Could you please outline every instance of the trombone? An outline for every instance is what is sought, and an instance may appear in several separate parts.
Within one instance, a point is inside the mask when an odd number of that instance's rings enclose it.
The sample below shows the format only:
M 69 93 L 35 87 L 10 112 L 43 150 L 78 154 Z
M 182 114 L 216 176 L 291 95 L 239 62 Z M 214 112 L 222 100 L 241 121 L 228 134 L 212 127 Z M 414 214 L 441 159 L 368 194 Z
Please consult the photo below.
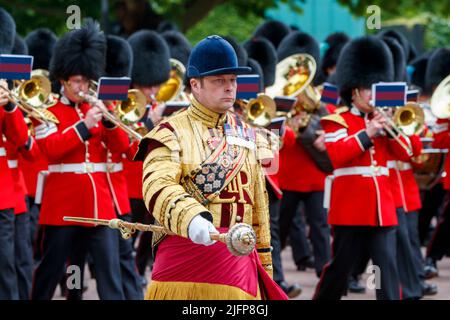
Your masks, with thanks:
M 42 123 L 59 123 L 58 119 L 49 110 L 45 109 L 53 105 L 57 102 L 51 91 L 51 84 L 48 78 L 48 71 L 41 69 L 36 69 L 31 72 L 31 78 L 28 80 L 14 81 L 15 86 L 12 90 L 0 84 L 0 88 L 7 92 L 9 100 L 16 105 L 27 114 Z
M 122 101 L 117 104 L 114 111 L 115 115 L 110 113 L 104 106 L 97 105 L 103 113 L 103 117 L 122 129 L 128 134 L 138 140 L 141 140 L 143 136 L 131 128 L 127 124 L 133 123 L 133 121 L 137 121 L 142 118 L 145 113 L 146 107 L 146 99 L 143 93 L 136 89 L 128 90 L 128 96 L 126 101 Z M 84 100 L 91 104 L 95 104 L 96 88 L 98 84 L 94 81 L 90 81 L 89 93 L 79 92 L 78 95 Z
M 405 134 L 399 129 L 393 119 L 385 112 L 384 108 L 377 108 L 377 110 L 386 120 L 388 124 L 389 125 L 383 124 L 383 128 L 390 136 L 394 138 L 399 145 L 406 150 L 407 154 L 410 156 L 414 155 L 413 154 L 411 147 L 405 144 L 400 138 L 401 137 L 405 138 Z
M 393 116 L 393 120 L 399 130 L 403 132 L 406 136 L 416 135 L 420 135 L 423 131 L 425 127 L 425 115 L 423 109 L 417 103 L 409 102 L 404 106 L 396 109 Z

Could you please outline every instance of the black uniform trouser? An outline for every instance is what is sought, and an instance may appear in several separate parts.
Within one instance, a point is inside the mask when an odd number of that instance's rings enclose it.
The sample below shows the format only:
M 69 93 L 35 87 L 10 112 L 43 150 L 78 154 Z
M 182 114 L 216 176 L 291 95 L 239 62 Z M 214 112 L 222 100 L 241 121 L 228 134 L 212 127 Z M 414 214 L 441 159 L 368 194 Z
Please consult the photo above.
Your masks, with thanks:
M 143 293 L 138 276 L 135 259 L 133 255 L 133 243 L 132 239 L 123 239 L 121 235 L 119 235 L 119 243 L 120 265 L 121 272 L 122 278 L 122 285 L 125 299 L 130 300 L 143 300 Z M 120 218 L 126 221 L 131 222 L 131 215 L 124 215 L 120 217 Z
M 332 259 L 323 269 L 320 280 L 317 286 L 313 299 L 318 300 L 339 300 L 346 290 L 348 278 L 351 272 L 357 257 L 361 256 L 365 250 L 369 250 L 371 258 L 375 266 L 379 266 L 380 274 L 374 273 L 375 283 L 380 285 L 376 287 L 376 296 L 378 300 L 397 300 L 400 298 L 398 274 L 396 263 L 396 227 L 342 226 L 333 226 L 333 235 L 332 250 L 333 254 Z
M 273 275 L 273 280 L 277 282 L 284 281 L 284 276 L 282 267 L 281 254 L 280 229 L 279 231 L 280 205 L 281 202 L 274 193 L 271 188 L 268 188 L 269 202 L 270 228 L 271 239 L 272 253 Z
M 29 234 L 30 236 L 30 240 L 33 248 L 35 245 L 37 238 L 39 214 L 40 210 L 39 205 L 35 203 L 35 199 L 32 197 L 27 196 L 27 200 L 28 210 L 30 214 L 30 224 L 29 222 L 30 228 Z
M 123 293 L 126 300 L 143 300 L 143 292 L 138 277 L 133 254 L 132 239 L 123 239 L 120 233 L 116 232 L 119 239 L 119 251 L 120 267 Z M 83 275 L 80 279 L 84 280 L 84 267 L 87 258 L 91 258 L 87 254 L 86 246 L 78 246 L 69 259 L 70 264 L 78 265 L 82 271 Z M 82 300 L 82 290 L 83 286 L 79 289 L 68 290 L 68 300 Z M 119 218 L 127 222 L 131 222 L 131 217 L 129 214 L 120 216 Z
M 136 265 L 139 275 L 144 276 L 146 268 L 151 263 L 152 259 L 152 232 L 142 232 L 139 236 L 139 238 L 136 250 Z M 143 200 L 141 199 L 135 199 L 131 198 L 130 203 L 132 215 L 132 221 L 146 224 L 150 224 L 154 223 L 154 219 L 148 211 Z
M 52 299 L 56 288 L 65 271 L 65 266 L 73 249 L 86 246 L 89 253 L 93 258 L 96 277 L 98 295 L 101 300 L 123 300 L 124 298 L 122 287 L 119 258 L 118 240 L 117 231 L 104 226 L 92 227 L 70 226 L 52 226 L 46 225 L 41 227 L 43 228 L 42 247 L 42 258 L 34 273 L 32 295 L 32 300 L 48 300 Z M 70 272 L 69 278 L 73 276 Z
M 13 209 L 4 209 L 0 211 L 0 300 L 15 300 L 19 299 L 16 270 L 15 267 L 15 258 L 14 238 L 15 218 Z
M 305 216 L 310 228 L 311 240 L 313 248 L 315 261 L 315 269 L 317 274 L 321 273 L 323 266 L 330 260 L 330 230 L 327 221 L 327 216 L 326 211 L 323 207 L 323 192 L 304 192 L 284 191 L 280 212 L 280 235 L 282 246 L 286 243 L 287 234 L 291 234 L 290 230 L 294 216 L 298 211 L 299 204 L 303 202 Z M 302 239 L 306 239 L 304 224 L 300 230 Z M 305 248 L 305 244 L 299 245 Z M 300 240 L 304 243 L 307 240 Z
M 442 211 L 446 192 L 443 188 L 442 184 L 438 182 L 431 190 L 421 191 L 421 196 L 423 205 L 419 212 L 419 236 L 421 244 L 424 244 L 428 236 L 430 228 L 430 224 L 433 217 L 438 217 Z
M 17 283 L 19 294 L 19 300 L 29 300 L 30 298 L 32 281 L 33 265 L 33 257 L 31 239 L 29 234 L 30 230 L 30 212 L 26 212 L 15 216 L 15 241 L 14 245 L 15 249 L 15 264 L 17 279 Z
M 440 260 L 447 252 L 450 247 L 450 191 L 447 191 L 445 198 L 445 202 L 443 211 L 439 218 L 438 223 L 430 241 L 427 248 L 427 252 L 426 256 L 431 258 L 435 260 Z
M 418 227 L 419 215 L 418 211 L 412 211 L 406 213 L 406 217 L 408 229 L 409 238 L 411 247 L 413 253 L 414 265 L 417 272 L 421 280 L 425 279 L 424 268 L 424 261 L 423 256 L 421 250 Z
M 411 245 L 408 227 L 407 217 L 403 208 L 397 208 L 396 210 L 398 222 L 397 233 L 396 231 L 397 239 L 397 264 L 399 277 L 402 290 L 402 299 L 417 299 L 422 297 L 422 292 L 420 282 L 419 273 L 416 267 L 413 251 Z

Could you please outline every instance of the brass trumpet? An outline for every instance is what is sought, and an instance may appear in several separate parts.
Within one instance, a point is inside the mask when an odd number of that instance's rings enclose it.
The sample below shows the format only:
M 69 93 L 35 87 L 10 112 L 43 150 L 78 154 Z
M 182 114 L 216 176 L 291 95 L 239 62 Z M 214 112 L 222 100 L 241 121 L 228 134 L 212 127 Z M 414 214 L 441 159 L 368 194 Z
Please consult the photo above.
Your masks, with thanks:
M 51 84 L 48 78 L 48 71 L 41 69 L 36 69 L 31 72 L 31 78 L 28 80 L 14 81 L 15 87 L 11 90 L 6 87 L 0 85 L 1 88 L 8 93 L 9 100 L 16 105 L 27 114 L 42 123 L 59 123 L 58 119 L 46 108 L 54 105 L 57 102 L 51 91 Z
M 243 223 L 239 223 L 232 226 L 227 233 L 219 234 L 210 234 L 211 239 L 221 242 L 226 244 L 229 251 L 236 256 L 242 256 L 249 255 L 254 250 L 256 243 L 256 235 L 253 229 L 248 225 Z M 113 229 L 119 229 L 123 238 L 128 239 L 137 231 L 165 232 L 169 235 L 174 235 L 173 232 L 161 226 L 127 222 L 120 219 L 114 219 L 110 220 L 102 219 L 95 219 L 80 217 L 70 217 L 66 216 L 62 218 L 65 221 L 79 222 L 107 226 Z
M 394 123 L 398 129 L 408 136 L 414 135 L 415 134 L 419 135 L 424 129 L 425 119 L 424 111 L 417 103 L 409 102 L 403 107 L 397 108 L 393 116 Z

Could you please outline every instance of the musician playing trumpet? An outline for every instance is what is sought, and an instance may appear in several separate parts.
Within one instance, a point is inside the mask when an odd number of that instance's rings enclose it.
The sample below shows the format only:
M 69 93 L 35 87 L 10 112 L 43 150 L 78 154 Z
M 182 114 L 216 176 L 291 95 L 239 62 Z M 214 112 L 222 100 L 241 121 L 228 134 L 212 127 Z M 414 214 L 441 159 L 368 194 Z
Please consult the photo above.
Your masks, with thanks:
M 332 226 L 334 237 L 331 262 L 325 266 L 315 292 L 314 299 L 338 300 L 344 294 L 348 277 L 355 261 L 368 249 L 374 265 L 379 267 L 380 284 L 376 289 L 377 299 L 400 299 L 395 244 L 395 236 L 397 221 L 395 206 L 388 175 L 389 171 L 386 165 L 388 152 L 393 152 L 398 159 L 409 159 L 408 150 L 391 137 L 383 133 L 388 121 L 380 112 L 374 111 L 370 103 L 372 93 L 370 89 L 373 83 L 393 81 L 393 68 L 392 57 L 387 46 L 380 40 L 370 36 L 353 39 L 344 47 L 337 65 L 336 78 L 341 98 L 348 106 L 336 109 L 335 113 L 322 118 L 321 123 L 325 132 L 325 144 L 334 168 L 333 175 L 326 178 L 324 203 L 329 209 L 328 223 Z M 408 136 L 400 136 L 402 144 L 410 145 Z
M 70 215 L 94 218 L 112 219 L 116 217 L 107 179 L 107 154 L 104 145 L 110 150 L 116 152 L 124 152 L 128 149 L 129 141 L 126 133 L 107 121 L 102 121 L 104 106 L 97 98 L 90 97 L 90 104 L 80 97 L 80 93 L 88 94 L 89 80 L 96 80 L 104 73 L 106 54 L 106 38 L 95 23 L 89 21 L 83 28 L 71 31 L 61 37 L 55 46 L 55 50 L 50 65 L 50 77 L 61 82 L 62 88 L 61 97 L 57 103 L 48 109 L 58 118 L 59 123 L 43 124 L 35 122 L 36 140 L 43 154 L 47 157 L 49 164 L 48 169 L 49 173 L 45 181 L 39 224 L 44 229 L 42 243 L 43 257 L 34 274 L 32 293 L 32 299 L 51 299 L 62 275 L 66 273 L 65 266 L 69 255 L 76 245 L 85 246 L 93 258 L 99 298 L 119 300 L 124 298 L 121 281 L 117 232 L 102 226 L 88 227 L 84 224 L 64 221 L 63 216 Z

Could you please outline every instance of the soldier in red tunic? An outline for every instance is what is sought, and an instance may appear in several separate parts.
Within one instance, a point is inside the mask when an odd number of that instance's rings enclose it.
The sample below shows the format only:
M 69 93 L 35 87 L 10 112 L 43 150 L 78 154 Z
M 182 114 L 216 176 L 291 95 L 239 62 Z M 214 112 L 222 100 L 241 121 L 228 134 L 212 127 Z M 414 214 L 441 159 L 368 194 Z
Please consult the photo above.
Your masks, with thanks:
M 106 57 L 106 38 L 94 22 L 90 21 L 82 28 L 68 32 L 57 42 L 50 65 L 50 77 L 61 82 L 61 97 L 55 105 L 48 109 L 58 118 L 59 124 L 36 124 L 36 139 L 42 152 L 46 155 L 49 162 L 49 174 L 45 183 L 39 222 L 44 229 L 42 243 L 42 258 L 34 274 L 32 299 L 51 299 L 59 280 L 66 271 L 64 267 L 74 245 L 86 246 L 93 259 L 98 291 L 100 299 L 124 299 L 121 284 L 117 231 L 104 226 L 94 226 L 64 221 L 63 216 L 78 216 L 90 218 L 113 219 L 116 215 L 108 185 L 106 173 L 106 150 L 104 146 L 115 152 L 124 152 L 128 147 L 128 138 L 126 134 L 111 123 L 102 119 L 103 112 L 100 108 L 105 108 L 101 101 L 92 98 L 92 104 L 86 103 L 79 93 L 88 93 L 90 79 L 97 80 L 104 72 Z
M 14 253 L 14 219 L 15 197 L 13 178 L 12 173 L 8 166 L 5 147 L 2 136 L 4 135 L 7 141 L 20 146 L 25 144 L 28 138 L 27 129 L 22 113 L 19 108 L 8 101 L 8 93 L 0 88 L 0 184 L 2 188 L 0 195 L 0 276 L 0 300 L 18 299 L 19 297 L 16 277 Z M 0 54 L 8 54 L 12 52 L 14 42 L 15 30 L 15 22 L 8 12 L 0 7 Z M 0 80 L 0 86 L 7 87 L 6 81 Z
M 334 168 L 333 175 L 327 178 L 324 203 L 329 209 L 328 223 L 333 227 L 332 261 L 323 268 L 321 279 L 316 288 L 314 299 L 326 299 L 337 300 L 344 294 L 348 277 L 357 258 L 368 249 L 376 269 L 376 291 L 377 299 L 400 299 L 398 274 L 396 262 L 395 238 L 397 218 L 386 165 L 388 152 L 392 152 L 400 159 L 408 159 L 408 153 L 398 142 L 385 134 L 386 119 L 369 104 L 371 97 L 371 84 L 383 81 L 393 81 L 393 66 L 392 57 L 387 46 L 379 39 L 369 36 L 354 39 L 344 47 L 337 65 L 336 78 L 341 97 L 347 106 L 337 109 L 334 114 L 322 118 L 321 123 L 326 133 L 325 138 L 326 147 Z M 409 139 L 401 137 L 402 143 L 409 145 Z

